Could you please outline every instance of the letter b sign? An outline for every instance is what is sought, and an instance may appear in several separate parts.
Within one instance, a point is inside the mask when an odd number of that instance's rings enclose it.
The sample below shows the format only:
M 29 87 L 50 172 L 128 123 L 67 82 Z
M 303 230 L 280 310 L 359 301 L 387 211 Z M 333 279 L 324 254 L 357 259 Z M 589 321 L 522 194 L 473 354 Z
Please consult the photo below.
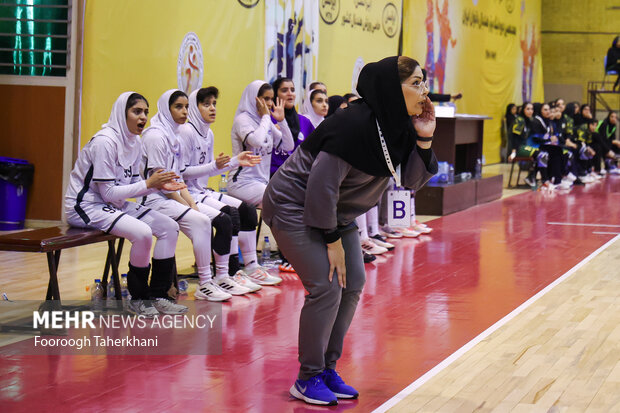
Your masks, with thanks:
M 410 191 L 404 190 L 397 191 L 388 191 L 388 225 L 392 227 L 410 227 L 411 203 L 411 195 Z

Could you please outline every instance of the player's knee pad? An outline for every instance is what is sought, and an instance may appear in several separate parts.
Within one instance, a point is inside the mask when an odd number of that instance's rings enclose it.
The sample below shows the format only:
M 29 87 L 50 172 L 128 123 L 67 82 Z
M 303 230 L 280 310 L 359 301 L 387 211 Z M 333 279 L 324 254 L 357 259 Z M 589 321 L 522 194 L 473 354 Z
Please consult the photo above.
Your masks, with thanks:
M 250 205 L 243 201 L 238 208 L 240 219 L 240 231 L 251 231 L 255 230 L 258 224 L 258 218 L 256 208 Z
M 232 206 L 226 205 L 219 210 L 226 214 L 230 217 L 232 226 L 232 236 L 237 236 L 239 232 L 240 228 L 240 215 L 238 209 Z
M 224 213 L 220 213 L 212 220 L 212 224 L 215 231 L 215 235 L 213 238 L 212 247 L 215 252 L 221 255 L 228 254 L 230 251 L 230 244 L 232 237 L 232 224 L 230 216 Z

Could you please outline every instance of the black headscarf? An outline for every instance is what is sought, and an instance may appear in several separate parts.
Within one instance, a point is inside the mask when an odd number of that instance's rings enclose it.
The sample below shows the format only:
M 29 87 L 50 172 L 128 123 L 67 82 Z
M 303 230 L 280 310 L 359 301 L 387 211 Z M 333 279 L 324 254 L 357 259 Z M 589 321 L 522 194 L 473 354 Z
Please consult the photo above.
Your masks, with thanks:
M 328 117 L 333 114 L 336 110 L 340 108 L 340 106 L 344 101 L 345 103 L 344 97 L 343 97 L 339 95 L 333 95 L 328 98 L 328 106 L 329 104 L 328 111 L 326 117 Z
M 407 111 L 398 73 L 398 56 L 393 56 L 364 66 L 359 76 L 357 88 L 361 98 L 351 102 L 347 108 L 336 112 L 330 117 L 325 119 L 300 146 L 315 155 L 323 151 L 337 156 L 361 171 L 374 176 L 391 176 L 382 152 L 375 119 L 377 119 L 382 130 L 394 168 L 407 160 L 415 145 L 417 135 Z
M 598 133 L 603 137 L 609 140 L 615 139 L 615 133 L 617 126 L 618 121 L 616 121 L 616 125 L 612 125 L 610 121 L 612 114 L 617 112 L 611 111 L 598 127 Z
M 575 127 L 576 127 L 588 122 L 591 118 L 587 118 L 583 116 L 583 109 L 586 107 L 591 107 L 587 104 L 582 104 L 584 105 L 581 105 L 579 113 L 574 117 L 575 123 Z
M 513 103 L 511 103 L 507 105 L 506 110 L 505 117 L 508 130 L 510 130 L 511 126 L 514 124 L 516 117 L 511 111 L 513 107 L 517 106 Z
M 566 115 L 570 117 L 574 120 L 575 116 L 576 116 L 579 105 L 577 102 L 569 102 L 566 106 L 564 111 L 564 115 Z
M 294 140 L 297 142 L 300 129 L 299 118 L 294 106 L 290 109 L 285 108 L 285 119 L 287 123 L 292 134 Z M 274 97 L 277 97 L 278 90 L 281 86 L 283 82 L 287 81 L 290 82 L 294 82 L 289 78 L 282 77 L 275 80 L 272 84 L 274 91 Z

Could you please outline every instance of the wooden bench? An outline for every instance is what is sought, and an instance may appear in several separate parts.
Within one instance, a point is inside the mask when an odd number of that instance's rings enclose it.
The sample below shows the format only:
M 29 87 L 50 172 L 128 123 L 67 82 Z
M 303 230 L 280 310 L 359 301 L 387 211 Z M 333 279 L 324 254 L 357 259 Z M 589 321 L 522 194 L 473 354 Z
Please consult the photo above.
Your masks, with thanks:
M 122 300 L 118 267 L 123 247 L 124 239 L 95 229 L 83 229 L 66 226 L 58 226 L 47 228 L 21 231 L 0 235 L 0 251 L 10 251 L 46 253 L 48 262 L 49 278 L 46 300 L 60 300 L 60 296 L 57 275 L 61 250 L 101 242 L 108 241 L 108 251 L 102 278 L 102 284 L 104 288 L 104 294 L 107 294 L 107 288 L 108 276 L 111 268 L 115 292 L 115 299 Z M 114 247 L 118 238 L 118 247 Z

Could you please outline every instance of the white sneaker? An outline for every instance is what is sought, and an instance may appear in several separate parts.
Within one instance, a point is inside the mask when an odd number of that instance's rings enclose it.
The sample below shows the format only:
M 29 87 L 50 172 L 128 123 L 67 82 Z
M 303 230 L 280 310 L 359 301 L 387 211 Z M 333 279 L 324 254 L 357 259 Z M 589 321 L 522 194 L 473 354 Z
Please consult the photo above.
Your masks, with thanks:
M 216 285 L 212 281 L 208 281 L 204 283 L 199 285 L 198 286 L 194 295 L 196 299 L 202 300 L 213 301 L 217 302 L 220 301 L 224 301 L 229 299 L 233 296 L 228 293 L 223 291 Z
M 549 181 L 545 181 L 541 188 L 541 189 L 548 190 L 548 191 L 552 191 L 555 189 L 556 185 L 553 184 Z
M 243 295 L 249 293 L 250 289 L 243 286 L 238 283 L 231 277 L 227 276 L 220 280 L 215 279 L 215 283 L 224 291 L 234 296 Z
M 269 273 L 264 267 L 259 266 L 253 271 L 246 276 L 253 282 L 260 285 L 264 285 L 271 286 L 279 284 L 282 282 L 282 279 Z
M 562 181 L 557 187 L 557 188 L 565 190 L 568 189 L 570 189 L 572 185 L 572 182 L 565 178 Z
M 376 244 L 369 239 L 364 239 L 361 243 L 362 250 L 369 254 L 375 255 L 379 255 L 384 253 L 388 251 L 388 249 L 380 246 Z
M 427 232 L 422 232 L 423 234 L 427 234 L 433 231 L 433 229 L 424 223 L 421 222 L 417 220 L 415 220 L 415 222 L 414 229 L 418 230 L 417 226 L 418 227 L 421 227 L 420 228 L 425 230 Z
M 600 175 L 604 177 L 607 173 L 608 172 L 604 169 L 601 169 L 600 171 Z
M 379 246 L 387 249 L 388 251 L 392 251 L 395 247 L 395 245 L 388 242 L 387 242 L 386 238 L 380 235 L 381 234 L 377 234 L 370 237 L 370 240 L 374 243 Z
M 594 182 L 595 179 L 591 177 L 588 175 L 583 175 L 585 176 L 580 176 L 579 178 L 582 183 L 586 184 Z
M 399 231 L 395 230 L 388 226 L 383 226 L 382 229 L 383 235 L 388 238 L 394 238 L 396 239 L 401 238 L 404 236 Z
M 420 234 L 421 236 L 421 232 L 418 231 L 411 227 L 410 228 L 406 228 L 401 230 L 402 235 L 405 237 L 410 238 L 414 238 L 419 236 Z
M 609 170 L 609 174 L 616 175 L 620 175 L 620 168 L 613 168 Z
M 261 290 L 263 288 L 258 284 L 254 283 L 245 273 L 243 270 L 239 270 L 233 277 L 234 280 L 240 285 L 250 290 L 250 294 L 251 293 Z
M 146 306 L 142 300 L 133 300 L 133 299 L 128 302 L 127 306 L 127 310 L 132 313 L 139 316 L 143 316 L 147 318 L 153 318 L 159 315 L 159 313 L 152 305 Z
M 411 228 L 417 232 L 418 232 L 421 234 L 428 234 L 432 232 L 432 228 L 426 227 L 424 227 L 418 224 L 416 224 L 411 227 Z
M 173 315 L 183 314 L 188 311 L 188 307 L 178 304 L 177 304 L 171 300 L 164 298 L 156 298 L 153 302 L 153 306 L 159 313 Z
M 594 180 L 598 180 L 603 178 L 603 177 L 595 172 L 591 172 L 587 175 L 590 177 Z
M 573 182 L 578 178 L 571 172 L 569 172 L 566 176 L 565 178 L 571 182 Z

